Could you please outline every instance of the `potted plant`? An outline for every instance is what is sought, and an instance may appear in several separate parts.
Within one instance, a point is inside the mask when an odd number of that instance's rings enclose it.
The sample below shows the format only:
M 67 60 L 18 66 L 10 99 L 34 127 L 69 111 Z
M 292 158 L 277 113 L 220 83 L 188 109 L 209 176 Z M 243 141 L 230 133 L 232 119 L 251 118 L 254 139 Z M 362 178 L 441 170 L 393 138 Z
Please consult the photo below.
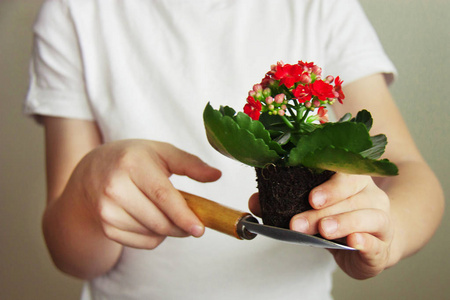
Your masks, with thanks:
M 370 113 L 366 110 L 361 110 L 354 118 L 348 113 L 336 122 L 329 122 L 326 107 L 346 99 L 341 87 L 343 81 L 338 77 L 329 76 L 322 78 L 322 69 L 313 63 L 300 61 L 296 64 L 285 64 L 279 61 L 249 93 L 243 111 L 237 113 L 232 107 L 222 106 L 216 110 L 208 103 L 204 111 L 203 116 L 208 141 L 220 153 L 253 167 L 256 171 L 263 222 L 268 225 L 288 228 L 291 216 L 312 208 L 307 198 L 311 189 L 327 180 L 336 172 L 355 174 L 366 174 L 376 176 L 392 176 L 398 173 L 397 167 L 386 159 L 379 159 L 385 150 L 387 142 L 386 136 L 382 134 L 371 136 L 369 132 L 373 121 Z

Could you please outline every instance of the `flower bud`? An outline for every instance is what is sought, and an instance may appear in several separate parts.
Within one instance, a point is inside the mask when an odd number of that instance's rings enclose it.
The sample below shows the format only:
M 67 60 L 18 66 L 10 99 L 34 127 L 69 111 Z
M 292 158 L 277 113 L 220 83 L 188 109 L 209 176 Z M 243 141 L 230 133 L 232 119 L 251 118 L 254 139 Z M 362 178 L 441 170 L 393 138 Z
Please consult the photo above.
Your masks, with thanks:
M 321 104 L 319 100 L 314 100 L 312 104 L 313 104 L 314 107 L 318 107 L 322 105 Z
M 312 80 L 310 74 L 309 74 L 305 72 L 301 75 L 300 80 L 300 82 L 306 84 L 308 84 L 312 82 Z
M 305 102 L 305 104 L 304 104 L 306 108 L 311 108 L 312 105 L 311 102 L 307 101 L 309 102 Z
M 285 111 L 283 110 L 279 110 L 278 113 L 278 115 L 283 116 L 285 115 Z
M 326 83 L 330 84 L 334 81 L 334 77 L 330 75 L 328 75 L 325 80 Z
M 314 65 L 312 69 L 312 72 L 317 75 L 321 75 L 322 71 L 323 70 L 319 67 L 315 65 Z
M 274 108 L 274 105 L 269 105 L 268 108 L 270 110 L 274 110 L 275 106 Z
M 271 96 L 271 89 L 269 88 L 265 88 L 262 93 L 263 93 L 264 98 L 265 97 L 267 97 Z
M 262 85 L 260 84 L 255 84 L 253 87 L 253 91 L 258 92 L 262 91 Z
M 274 98 L 269 96 L 269 98 L 268 96 L 265 100 L 266 104 L 270 105 L 271 104 L 274 102 Z
M 279 94 L 275 96 L 275 102 L 279 104 L 280 104 L 284 102 L 285 96 L 284 94 Z
M 264 97 L 262 91 L 263 90 L 258 90 L 260 91 L 256 92 L 256 98 L 261 101 L 262 99 L 263 101 Z
M 252 97 L 255 97 L 256 96 L 256 92 L 252 90 L 250 91 L 249 91 L 248 95 Z

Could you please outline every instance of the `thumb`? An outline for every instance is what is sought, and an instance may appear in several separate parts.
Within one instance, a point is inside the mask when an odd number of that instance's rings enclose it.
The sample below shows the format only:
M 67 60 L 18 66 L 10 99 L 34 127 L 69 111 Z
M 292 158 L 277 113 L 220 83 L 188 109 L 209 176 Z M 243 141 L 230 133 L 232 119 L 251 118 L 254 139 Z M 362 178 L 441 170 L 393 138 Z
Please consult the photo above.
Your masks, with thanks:
M 255 215 L 259 217 L 263 216 L 262 215 L 259 199 L 259 193 L 254 193 L 249 199 L 249 208 L 251 212 Z
M 198 157 L 182 150 L 172 145 L 168 144 L 160 144 L 160 148 L 158 152 L 159 155 L 166 165 L 167 170 L 172 174 L 183 175 L 187 176 L 192 179 L 196 180 L 200 182 L 210 182 L 218 180 L 221 176 L 221 171 L 215 168 L 210 166 L 203 161 Z

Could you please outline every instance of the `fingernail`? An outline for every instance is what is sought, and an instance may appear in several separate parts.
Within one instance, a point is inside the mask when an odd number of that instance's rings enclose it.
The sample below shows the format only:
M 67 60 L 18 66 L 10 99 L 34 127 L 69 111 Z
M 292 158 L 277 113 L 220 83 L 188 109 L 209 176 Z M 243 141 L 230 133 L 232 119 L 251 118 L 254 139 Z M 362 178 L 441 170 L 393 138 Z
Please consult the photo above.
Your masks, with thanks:
M 190 230 L 190 234 L 195 237 L 201 237 L 203 235 L 204 231 L 204 227 L 203 227 L 199 225 L 195 225 L 193 226 L 192 226 Z
M 296 219 L 293 221 L 292 227 L 292 230 L 301 232 L 305 232 L 307 231 L 309 227 L 309 223 L 307 219 L 302 217 L 300 217 Z
M 332 234 L 336 232 L 338 227 L 338 224 L 336 220 L 331 218 L 326 218 L 328 219 L 324 219 L 321 223 L 322 229 L 328 234 Z
M 325 204 L 326 200 L 326 195 L 322 192 L 318 191 L 318 192 L 313 193 L 312 201 L 314 205 L 314 207 L 321 207 Z

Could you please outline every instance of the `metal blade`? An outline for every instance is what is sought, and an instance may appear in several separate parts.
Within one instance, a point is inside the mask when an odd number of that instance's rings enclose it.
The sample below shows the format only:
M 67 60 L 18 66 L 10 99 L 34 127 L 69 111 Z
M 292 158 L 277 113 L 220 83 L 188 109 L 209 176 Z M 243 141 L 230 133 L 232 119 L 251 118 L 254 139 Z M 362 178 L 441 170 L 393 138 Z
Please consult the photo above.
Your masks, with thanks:
M 247 219 L 243 218 L 240 222 L 245 229 L 252 233 L 266 236 L 275 239 L 286 242 L 306 245 L 308 246 L 324 248 L 331 249 L 352 250 L 356 250 L 356 249 L 334 241 L 327 240 L 323 238 L 302 233 L 290 230 L 261 224 L 259 224 L 257 220 L 253 218 Z

